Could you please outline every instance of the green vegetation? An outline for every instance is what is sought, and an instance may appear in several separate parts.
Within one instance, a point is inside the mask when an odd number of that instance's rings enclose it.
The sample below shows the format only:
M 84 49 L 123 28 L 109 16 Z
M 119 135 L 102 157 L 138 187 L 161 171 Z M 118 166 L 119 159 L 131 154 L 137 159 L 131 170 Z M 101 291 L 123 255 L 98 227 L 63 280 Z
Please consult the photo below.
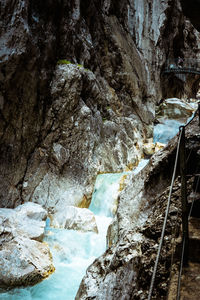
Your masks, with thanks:
M 65 59 L 60 59 L 62 60 L 58 60 L 57 63 L 58 65 L 67 64 L 65 65 L 70 64 L 71 64 L 80 68 L 83 68 L 85 69 L 83 70 L 88 71 L 90 70 L 85 68 L 84 67 L 84 66 L 80 64 L 76 64 L 69 61 Z
M 64 59 L 60 60 L 58 60 L 57 64 L 73 64 L 69 61 Z
M 84 68 L 84 66 L 80 64 L 78 64 L 76 65 L 80 68 Z

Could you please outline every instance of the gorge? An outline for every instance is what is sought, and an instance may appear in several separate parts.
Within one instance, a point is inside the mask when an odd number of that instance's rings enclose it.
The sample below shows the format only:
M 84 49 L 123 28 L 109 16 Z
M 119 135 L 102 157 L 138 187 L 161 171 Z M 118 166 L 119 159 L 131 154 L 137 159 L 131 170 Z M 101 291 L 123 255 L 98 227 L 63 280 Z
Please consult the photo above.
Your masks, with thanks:
M 193 10 L 187 10 L 188 1 L 174 0 L 154 1 L 134 0 L 117 1 L 113 0 L 78 0 L 68 1 L 62 0 L 37 2 L 30 0 L 2 0 L 0 6 L 0 133 L 0 207 L 14 210 L 22 204 L 35 203 L 43 207 L 55 227 L 80 230 L 74 218 L 80 219 L 79 210 L 87 209 L 90 205 L 97 175 L 112 173 L 131 173 L 143 158 L 150 158 L 149 148 L 152 143 L 156 108 L 163 99 L 175 97 L 185 99 L 196 98 L 200 79 L 198 75 L 188 74 L 183 81 L 174 74 L 167 75 L 163 73 L 167 59 L 176 59 L 180 57 L 198 61 L 200 44 L 198 23 Z M 80 286 L 76 299 L 146 299 L 150 275 L 145 275 L 141 266 L 148 255 L 147 248 L 154 248 L 153 242 L 144 239 L 142 249 L 140 243 L 144 233 L 134 231 L 142 225 L 147 210 L 149 217 L 159 203 L 153 202 L 153 196 L 157 199 L 164 193 L 169 184 L 175 145 L 173 140 L 168 146 L 151 158 L 149 167 L 145 169 L 135 178 L 131 175 L 123 179 L 114 209 L 116 213 L 108 232 L 109 239 L 108 248 L 90 267 Z M 16 238 L 13 227 L 5 217 L 0 218 L 1 223 L 0 240 L 0 263 L 2 266 L 4 244 Z M 166 299 L 166 286 L 161 282 L 156 292 L 156 299 Z M 63 245 L 70 239 L 69 235 L 63 238 Z M 71 213 L 74 217 L 67 221 L 65 217 Z M 145 231 L 157 232 L 152 223 L 152 228 Z M 92 235 L 91 230 L 97 230 L 95 226 L 85 234 Z M 60 299 L 75 299 L 69 298 L 63 294 Z M 53 271 L 49 261 L 49 274 Z M 93 222 L 91 214 L 86 216 L 92 220 L 88 226 Z M 77 241 L 81 234 L 77 230 Z M 193 1 L 195 8 L 198 1 Z M 37 243 L 42 244 L 40 237 Z M 139 212 L 134 215 L 135 208 Z M 21 285 L 26 285 L 26 279 Z

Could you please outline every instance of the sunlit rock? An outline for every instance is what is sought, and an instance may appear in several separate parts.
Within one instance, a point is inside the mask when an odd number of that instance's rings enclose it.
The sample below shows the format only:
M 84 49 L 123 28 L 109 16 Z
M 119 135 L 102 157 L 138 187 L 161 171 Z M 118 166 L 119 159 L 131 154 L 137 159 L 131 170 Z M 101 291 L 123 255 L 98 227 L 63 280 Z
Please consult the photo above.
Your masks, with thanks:
M 30 159 L 24 180 L 22 191 L 22 196 L 24 201 L 30 201 L 38 203 L 50 211 L 55 212 L 55 206 L 57 211 L 66 205 L 79 206 L 77 207 L 89 206 L 95 177 L 98 173 L 111 172 L 120 172 L 129 168 L 133 168 L 143 156 L 143 152 L 142 148 L 144 139 L 152 135 L 152 114 L 145 112 L 143 117 L 143 108 L 146 109 L 145 106 L 141 106 L 140 113 L 136 114 L 132 110 L 132 99 L 129 99 L 124 107 L 120 101 L 117 93 L 110 87 L 106 81 L 100 81 L 96 74 L 76 64 L 64 61 L 60 61 L 56 66 L 54 74 L 51 83 L 51 95 L 54 100 L 48 112 L 46 123 L 50 122 L 52 118 L 55 118 L 54 125 L 52 132 L 48 133 L 41 146 L 35 149 Z M 87 90 L 87 98 L 82 97 Z M 145 119 L 145 123 L 141 121 L 141 117 Z
M 144 153 L 147 157 L 152 155 L 156 152 L 164 148 L 165 144 L 163 143 L 158 142 L 154 143 L 153 140 L 154 139 L 148 139 L 146 144 L 145 142 L 143 146 L 143 151 Z
M 191 104 L 187 102 L 182 99 L 174 98 L 169 98 L 171 99 L 167 99 L 159 106 L 158 110 L 157 117 L 158 120 L 167 119 L 176 119 L 186 121 L 193 113 L 197 107 L 197 105 Z
M 107 250 L 102 256 L 95 260 L 93 264 L 87 269 L 87 274 L 82 281 L 75 299 L 77 300 L 90 298 L 92 299 L 98 297 L 98 299 L 130 299 L 129 295 L 130 295 L 133 290 L 137 289 L 137 285 L 136 280 L 139 274 L 138 263 L 141 259 L 142 255 L 141 245 L 143 241 L 142 235 L 137 234 L 137 236 L 132 234 L 127 234 L 127 235 L 122 242 L 118 244 L 116 248 L 112 247 Z
M 5 232 L 3 234 L 5 242 L 2 245 L 0 251 L 0 287 L 10 287 L 31 285 L 36 283 L 40 281 L 48 276 L 54 271 L 54 267 L 52 263 L 52 258 L 48 246 L 44 244 L 34 240 L 32 240 L 24 236 L 13 237 L 11 233 Z
M 39 205 L 35 203 L 31 203 L 29 202 L 14 208 L 16 209 L 10 209 L 0 208 L 0 219 L 1 229 L 4 230 L 4 226 L 6 223 L 6 228 L 8 228 L 12 232 L 13 236 L 17 237 L 19 235 L 23 235 L 31 239 L 36 239 L 34 240 L 42 241 L 45 225 L 45 221 L 47 217 L 47 212 Z
M 83 232 L 92 231 L 98 233 L 98 230 L 94 214 L 89 210 L 85 208 L 80 208 L 72 206 L 66 206 L 61 210 L 60 210 L 53 215 L 51 217 L 51 225 L 54 227 L 59 228 L 63 228 L 76 230 L 85 231 Z
M 156 142 L 155 145 L 155 152 L 157 152 L 163 149 L 166 145 L 166 144 L 158 142 Z
M 45 220 L 47 216 L 47 212 L 40 205 L 28 202 L 13 209 L 0 208 L 0 242 L 1 246 L 0 251 L 0 287 L 10 286 L 9 287 L 34 284 L 40 281 L 54 271 L 51 255 L 48 246 L 40 242 L 43 238 L 45 225 Z
M 155 144 L 153 143 L 145 143 L 143 146 L 143 151 L 146 156 L 150 156 L 154 154 L 155 150 Z

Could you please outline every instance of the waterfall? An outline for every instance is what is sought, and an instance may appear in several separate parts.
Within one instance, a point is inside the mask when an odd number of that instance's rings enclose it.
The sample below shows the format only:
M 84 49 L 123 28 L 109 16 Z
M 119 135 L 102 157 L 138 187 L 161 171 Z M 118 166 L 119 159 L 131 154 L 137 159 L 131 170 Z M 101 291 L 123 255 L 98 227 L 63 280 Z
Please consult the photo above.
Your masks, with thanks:
M 89 209 L 94 213 L 98 229 L 98 234 L 93 232 L 83 232 L 72 230 L 51 228 L 49 222 L 47 222 L 44 241 L 48 243 L 52 254 L 54 263 L 56 270 L 50 277 L 32 287 L 21 288 L 17 288 L 4 292 L 0 292 L 0 300 L 73 300 L 88 266 L 106 250 L 106 239 L 107 229 L 112 220 L 117 208 L 117 200 L 120 190 L 120 182 L 124 175 L 131 173 L 131 171 L 127 172 L 108 174 L 101 174 L 97 176 L 91 203 Z M 158 142 L 167 143 L 178 131 L 179 127 L 182 123 L 175 120 L 166 120 L 161 124 L 156 125 L 154 129 L 154 142 Z M 148 162 L 148 160 L 142 160 L 136 169 L 132 171 L 133 174 L 137 174 Z
M 72 300 L 74 299 L 82 279 L 88 266 L 106 250 L 106 239 L 107 229 L 117 208 L 117 200 L 120 190 L 120 182 L 124 176 L 132 172 L 130 172 L 101 174 L 97 176 L 91 203 L 89 208 L 95 215 L 98 228 L 98 234 L 91 232 L 83 232 L 72 230 L 51 228 L 48 220 L 46 228 L 44 241 L 48 243 L 52 254 L 54 263 L 56 270 L 51 276 L 35 286 L 23 288 L 17 288 L 0 294 L 0 299 L 5 300 Z M 136 169 L 132 171 L 136 175 L 148 162 L 148 160 L 142 160 Z

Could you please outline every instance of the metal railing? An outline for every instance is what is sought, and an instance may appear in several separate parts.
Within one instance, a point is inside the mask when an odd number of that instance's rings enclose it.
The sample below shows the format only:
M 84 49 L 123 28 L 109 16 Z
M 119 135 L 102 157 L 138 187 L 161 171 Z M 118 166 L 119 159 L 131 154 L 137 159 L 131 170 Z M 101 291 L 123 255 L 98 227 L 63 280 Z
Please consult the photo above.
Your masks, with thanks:
M 162 72 L 167 73 L 188 73 L 199 74 L 200 76 L 200 60 L 198 59 L 188 59 L 180 58 L 180 57 L 178 58 L 168 59 L 165 64 L 164 71 Z
M 170 187 L 168 199 L 166 208 L 164 221 L 159 245 L 156 259 L 151 280 L 150 288 L 149 289 L 148 300 L 152 299 L 153 290 L 157 271 L 163 243 L 164 239 L 165 232 L 171 201 L 172 192 L 178 165 L 178 157 L 179 159 L 179 164 L 181 180 L 181 192 L 182 214 L 182 250 L 180 267 L 178 279 L 177 296 L 176 300 L 179 300 L 180 296 L 180 284 L 183 265 L 187 265 L 188 259 L 189 245 L 188 222 L 188 214 L 187 191 L 186 168 L 187 162 L 185 152 L 185 129 L 192 121 L 197 114 L 199 115 L 199 126 L 200 124 L 200 102 L 198 108 L 194 114 L 192 119 L 184 126 L 180 126 L 179 131 L 179 135 L 177 145 L 176 155 L 175 160 L 173 173 Z

